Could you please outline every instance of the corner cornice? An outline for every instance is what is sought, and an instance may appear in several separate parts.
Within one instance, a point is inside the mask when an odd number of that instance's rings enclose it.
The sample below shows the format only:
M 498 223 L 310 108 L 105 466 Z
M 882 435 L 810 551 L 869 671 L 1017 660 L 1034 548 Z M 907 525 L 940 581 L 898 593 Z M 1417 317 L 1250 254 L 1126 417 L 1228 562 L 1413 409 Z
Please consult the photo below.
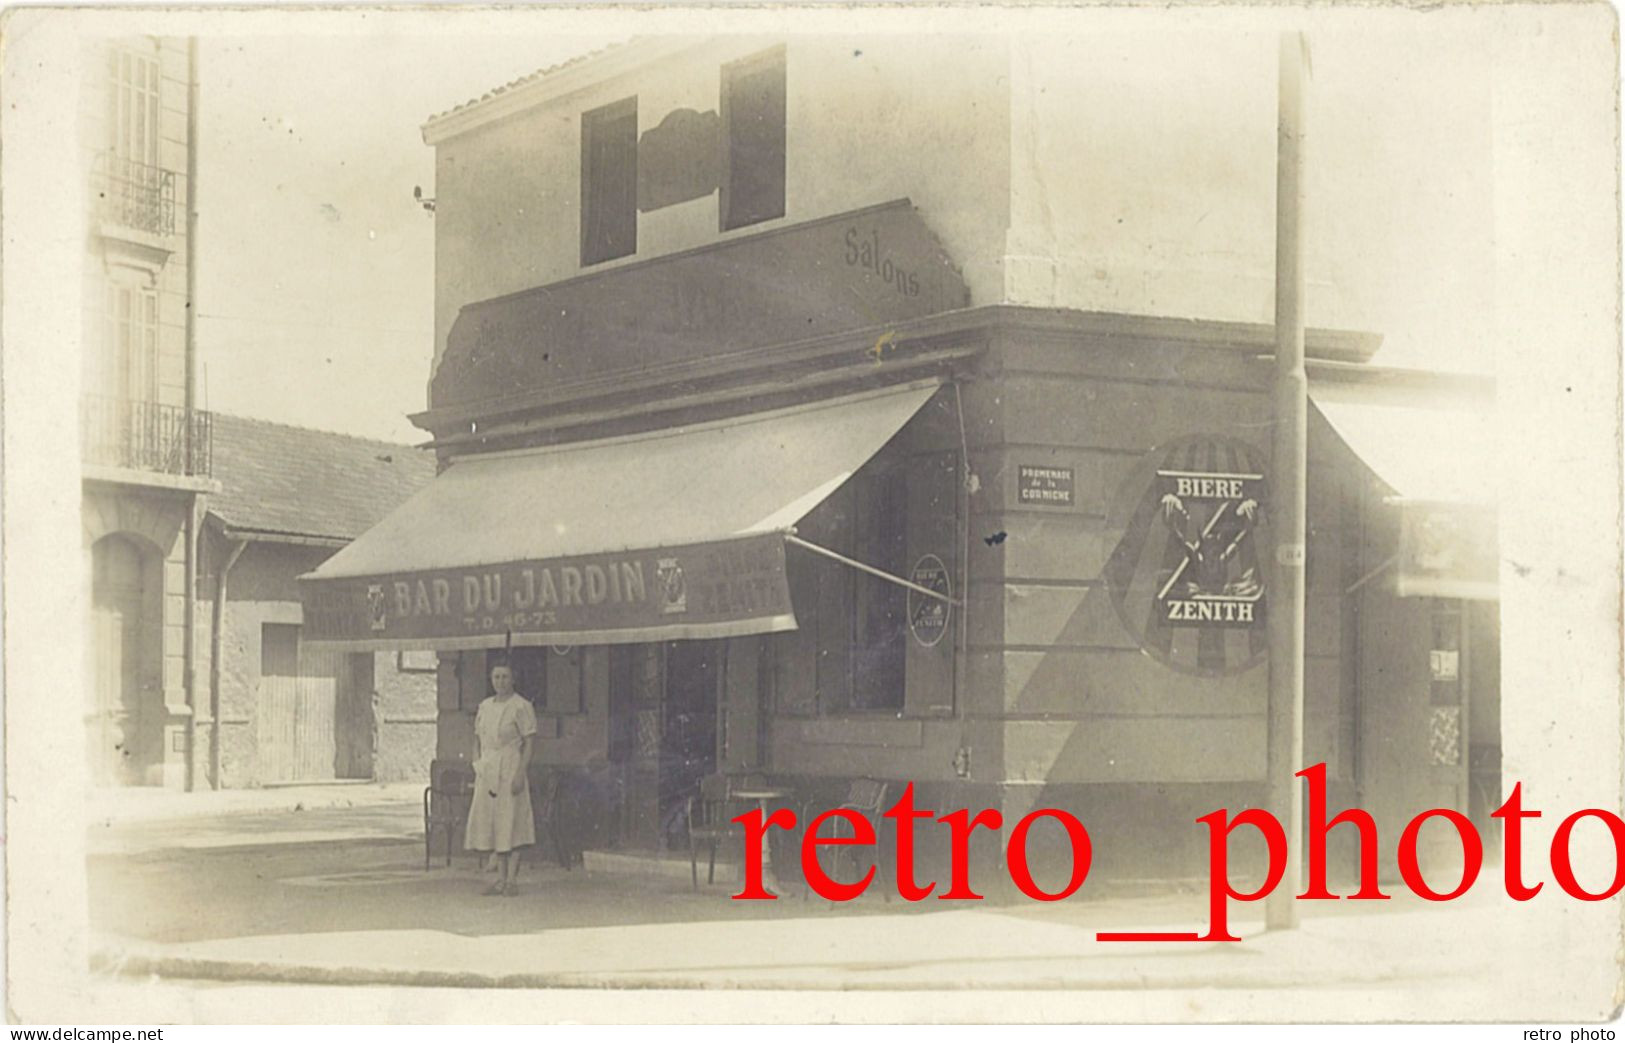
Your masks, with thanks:
M 1184 344 L 1259 359 L 1273 347 L 1273 328 L 1267 325 L 1039 308 L 1000 304 L 949 311 L 910 320 L 718 355 L 644 367 L 636 372 L 618 371 L 469 403 L 426 410 L 407 417 L 416 426 L 436 436 L 435 445 L 445 444 L 470 425 L 510 422 L 524 414 L 560 415 L 574 408 L 596 409 L 605 400 L 617 401 L 616 408 L 633 409 L 644 397 L 655 401 L 680 389 L 721 385 L 754 374 L 782 373 L 793 367 L 811 365 L 828 368 L 844 357 L 870 365 L 863 353 L 883 332 L 896 336 L 893 366 L 920 352 L 924 364 L 934 363 L 939 353 L 962 360 L 995 330 Z M 1381 342 L 1380 334 L 1315 328 L 1305 332 L 1310 362 L 1331 361 L 1356 366 L 1369 359 Z

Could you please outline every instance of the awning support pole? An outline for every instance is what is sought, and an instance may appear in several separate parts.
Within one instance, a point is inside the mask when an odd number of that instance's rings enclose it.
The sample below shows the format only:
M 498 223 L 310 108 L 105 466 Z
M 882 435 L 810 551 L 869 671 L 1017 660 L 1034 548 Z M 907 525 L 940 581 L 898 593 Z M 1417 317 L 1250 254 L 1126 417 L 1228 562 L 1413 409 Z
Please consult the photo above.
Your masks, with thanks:
M 1356 592 L 1368 583 L 1396 564 L 1399 558 L 1398 553 L 1389 557 L 1357 580 L 1344 591 L 1345 596 Z
M 785 538 L 788 542 L 866 573 L 896 584 L 916 593 L 957 606 L 962 605 L 961 601 L 853 559 L 805 540 L 792 533 L 786 533 Z

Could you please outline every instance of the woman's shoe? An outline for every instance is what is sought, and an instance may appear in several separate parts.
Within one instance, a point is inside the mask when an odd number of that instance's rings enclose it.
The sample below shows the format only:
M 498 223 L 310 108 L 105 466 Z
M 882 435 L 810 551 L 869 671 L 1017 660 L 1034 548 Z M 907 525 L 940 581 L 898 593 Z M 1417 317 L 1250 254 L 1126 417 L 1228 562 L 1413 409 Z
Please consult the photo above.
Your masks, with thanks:
M 499 880 L 488 887 L 482 894 L 486 896 L 493 896 L 505 894 L 505 885 L 503 881 Z

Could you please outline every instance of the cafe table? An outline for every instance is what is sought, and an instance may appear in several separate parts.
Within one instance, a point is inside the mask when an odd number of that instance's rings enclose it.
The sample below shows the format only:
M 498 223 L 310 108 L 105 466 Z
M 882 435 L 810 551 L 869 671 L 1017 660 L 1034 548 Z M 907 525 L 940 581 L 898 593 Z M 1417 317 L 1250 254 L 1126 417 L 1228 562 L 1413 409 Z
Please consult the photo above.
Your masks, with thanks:
M 777 801 L 781 802 L 793 795 L 792 791 L 765 786 L 752 786 L 730 790 L 730 796 L 737 799 L 755 801 L 760 809 L 764 826 L 762 833 L 762 851 L 763 885 L 768 892 L 777 895 L 783 891 L 774 868 L 769 831 L 766 827 L 769 805 Z

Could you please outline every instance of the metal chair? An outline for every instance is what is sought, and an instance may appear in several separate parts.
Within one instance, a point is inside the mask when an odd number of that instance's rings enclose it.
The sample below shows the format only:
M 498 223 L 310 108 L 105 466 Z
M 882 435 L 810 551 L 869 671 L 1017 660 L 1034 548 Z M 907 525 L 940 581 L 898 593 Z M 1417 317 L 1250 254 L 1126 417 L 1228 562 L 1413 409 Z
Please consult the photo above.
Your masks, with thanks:
M 457 836 L 456 831 L 465 825 L 472 799 L 474 780 L 473 771 L 466 765 L 436 763 L 431 766 L 431 783 L 423 792 L 425 848 L 425 871 L 430 868 L 433 832 L 437 827 L 445 830 L 446 844 L 446 866 L 450 865 Z
M 731 800 L 732 780 L 723 774 L 701 777 L 698 794 L 689 798 L 687 806 L 687 825 L 691 857 L 691 877 L 694 890 L 698 889 L 697 863 L 699 846 L 703 843 L 708 847 L 708 863 L 707 884 L 713 884 L 717 847 L 741 830 L 731 821 L 734 813 Z
M 545 832 L 552 845 L 555 857 L 559 865 L 569 871 L 576 860 L 575 853 L 568 843 L 563 826 L 562 802 L 561 795 L 563 789 L 561 773 L 556 771 L 543 771 L 540 786 L 535 793 L 534 811 L 536 824 L 540 827 L 539 832 Z
M 881 816 L 886 807 L 888 784 L 878 780 L 861 778 L 851 781 L 845 801 L 837 808 L 858 813 L 868 820 L 876 838 L 876 872 L 880 871 L 882 841 Z M 833 864 L 824 872 L 833 879 L 845 881 L 841 871 L 851 856 L 848 846 L 830 846 L 823 849 L 832 853 L 821 857 L 831 858 Z M 841 837 L 846 828 L 844 817 L 831 820 L 829 836 Z M 880 887 L 883 899 L 889 903 L 888 888 Z

